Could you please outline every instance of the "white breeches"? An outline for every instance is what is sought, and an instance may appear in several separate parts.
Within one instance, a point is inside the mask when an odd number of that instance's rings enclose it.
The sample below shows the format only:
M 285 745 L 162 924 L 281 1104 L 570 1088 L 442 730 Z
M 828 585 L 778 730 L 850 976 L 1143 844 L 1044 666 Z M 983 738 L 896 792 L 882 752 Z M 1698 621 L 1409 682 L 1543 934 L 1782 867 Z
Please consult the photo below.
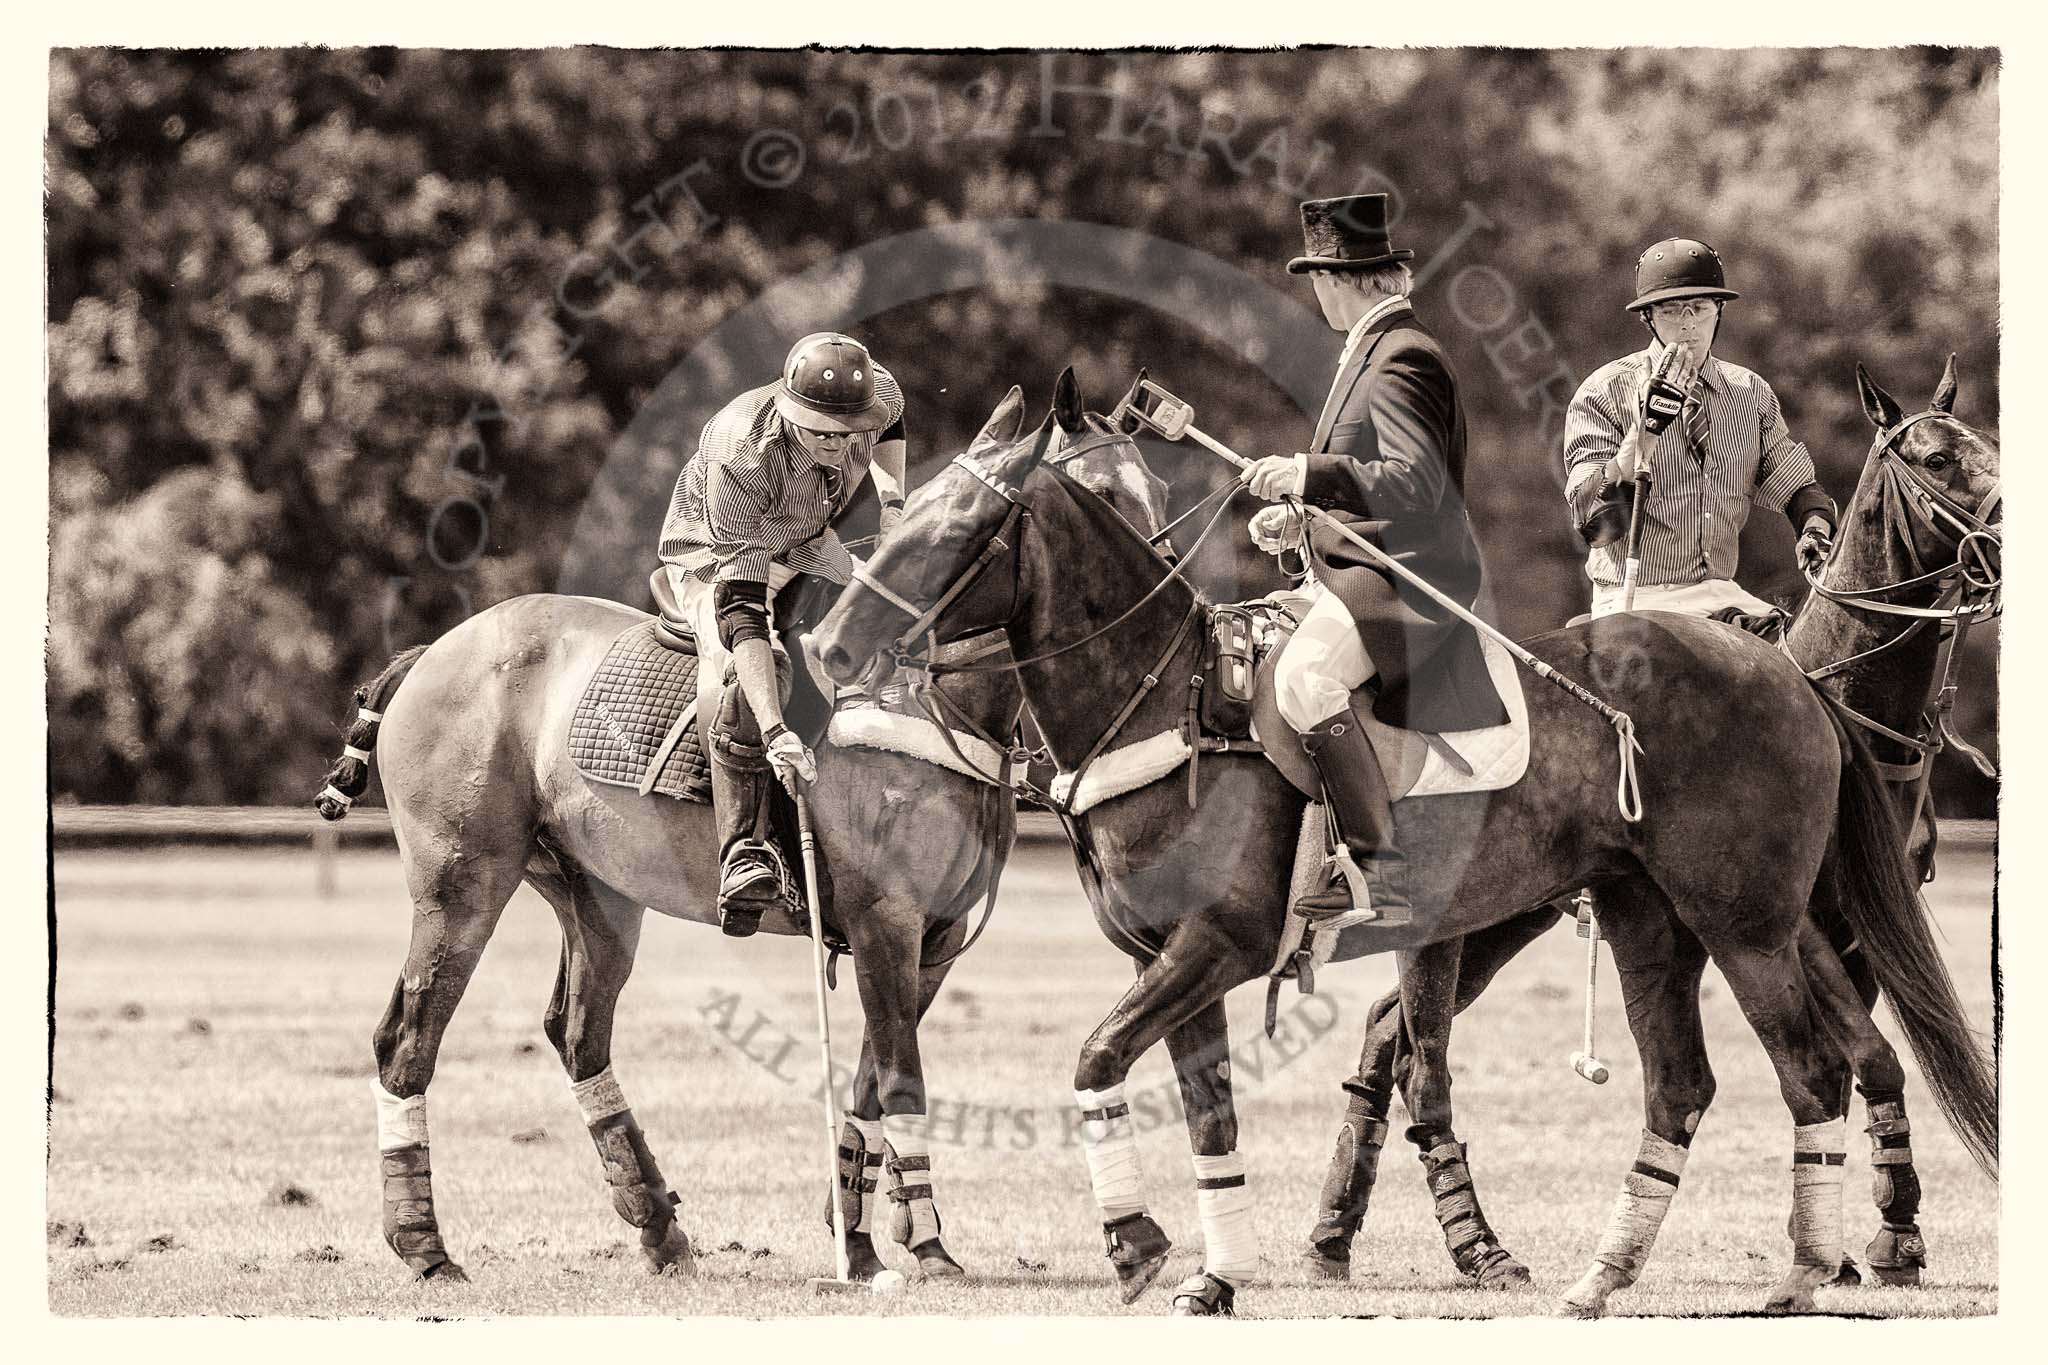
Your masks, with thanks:
M 1276 705 L 1283 719 L 1296 731 L 1305 731 L 1347 708 L 1351 692 L 1374 675 L 1376 668 L 1361 640 L 1356 623 L 1342 601 L 1310 577 L 1301 591 L 1273 596 L 1299 614 L 1307 606 L 1300 625 L 1282 651 L 1275 667 Z
M 1734 607 L 1748 614 L 1770 614 L 1775 608 L 1745 590 L 1731 580 L 1716 579 L 1687 584 L 1639 585 L 1636 589 L 1631 610 L 1657 610 L 1706 617 L 1725 608 Z M 1597 618 L 1622 610 L 1622 590 L 1620 586 L 1595 584 L 1590 615 Z
M 696 639 L 699 663 L 697 676 L 699 733 L 707 738 L 716 716 L 730 653 L 719 636 L 713 584 L 688 577 L 673 563 L 666 568 L 680 610 L 691 626 Z M 767 610 L 772 639 L 774 627 L 773 607 L 776 594 L 795 576 L 795 571 L 782 563 L 772 563 L 770 570 Z

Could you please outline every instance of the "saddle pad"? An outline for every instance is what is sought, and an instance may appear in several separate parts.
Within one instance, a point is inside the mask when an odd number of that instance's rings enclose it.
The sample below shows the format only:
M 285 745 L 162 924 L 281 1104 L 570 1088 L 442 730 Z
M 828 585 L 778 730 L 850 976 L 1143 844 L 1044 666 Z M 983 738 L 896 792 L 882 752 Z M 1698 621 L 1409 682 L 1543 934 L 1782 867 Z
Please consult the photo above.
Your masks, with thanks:
M 1363 688 L 1353 693 L 1352 710 L 1366 728 L 1394 799 L 1491 791 L 1514 785 L 1526 771 L 1529 752 L 1527 701 L 1514 657 L 1500 644 L 1482 635 L 1481 646 L 1490 676 L 1509 718 L 1500 725 L 1431 735 L 1384 725 L 1370 715 L 1370 694 Z M 1314 771 L 1278 713 L 1273 686 L 1273 665 L 1280 651 L 1277 645 L 1261 667 L 1252 728 L 1276 766 L 1312 799 L 1321 793 Z M 1265 740 L 1264 733 L 1273 733 L 1282 741 L 1277 745 Z
M 594 782 L 640 789 L 649 767 L 676 721 L 697 699 L 697 657 L 663 645 L 655 637 L 656 621 L 648 620 L 627 628 L 610 646 L 577 705 L 570 724 L 569 752 L 579 771 Z M 711 798 L 709 766 L 700 739 L 701 725 L 694 718 L 667 756 L 651 790 L 673 797 L 708 805 Z
M 828 743 L 841 748 L 864 748 L 907 755 L 994 786 L 1005 756 L 980 738 L 955 731 L 952 737 L 960 752 L 957 757 L 938 726 L 928 720 L 868 706 L 843 707 L 832 714 L 827 734 Z M 962 766 L 962 755 L 970 766 Z

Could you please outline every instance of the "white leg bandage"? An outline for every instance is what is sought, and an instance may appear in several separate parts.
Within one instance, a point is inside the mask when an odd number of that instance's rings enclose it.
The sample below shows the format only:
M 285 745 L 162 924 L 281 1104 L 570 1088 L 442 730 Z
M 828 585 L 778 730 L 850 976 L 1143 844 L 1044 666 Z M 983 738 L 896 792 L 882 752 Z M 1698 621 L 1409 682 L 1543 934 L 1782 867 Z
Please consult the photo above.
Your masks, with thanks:
M 1793 1203 L 1790 1227 L 1796 1265 L 1832 1268 L 1842 1264 L 1842 1191 L 1845 1172 L 1846 1118 L 1840 1118 L 1794 1128 Z
M 1088 1165 L 1094 1195 L 1106 1221 L 1146 1211 L 1141 1192 L 1139 1157 L 1134 1127 L 1121 1082 L 1101 1091 L 1076 1090 L 1075 1097 L 1083 1116 L 1080 1139 Z
M 887 1165 L 891 1179 L 892 1222 L 891 1237 L 900 1245 L 912 1249 L 940 1235 L 941 1228 L 934 1200 L 932 1164 L 929 1152 L 929 1119 L 924 1113 L 885 1115 L 880 1123 L 888 1155 Z
M 1625 1178 L 1623 1189 L 1597 1246 L 1595 1260 L 1627 1276 L 1631 1284 L 1640 1273 L 1676 1192 L 1688 1152 L 1645 1130 L 1642 1137 L 1635 1166 Z
M 611 1067 L 607 1067 L 584 1081 L 569 1083 L 586 1125 L 591 1127 L 629 1108 Z
M 1233 1152 L 1218 1156 L 1192 1156 L 1204 1245 L 1204 1270 L 1240 1288 L 1259 1277 L 1260 1255 L 1241 1153 Z
M 389 1152 L 405 1148 L 429 1146 L 425 1094 L 404 1099 L 394 1096 L 383 1089 L 380 1079 L 373 1078 L 373 1090 L 376 1098 L 378 1145 L 380 1152 Z

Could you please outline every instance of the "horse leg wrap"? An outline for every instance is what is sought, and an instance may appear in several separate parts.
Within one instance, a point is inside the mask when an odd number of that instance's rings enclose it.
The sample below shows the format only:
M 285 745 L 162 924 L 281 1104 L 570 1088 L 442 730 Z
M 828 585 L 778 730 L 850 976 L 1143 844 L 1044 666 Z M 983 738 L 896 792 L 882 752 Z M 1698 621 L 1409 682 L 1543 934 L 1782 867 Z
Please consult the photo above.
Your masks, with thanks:
M 881 1121 L 890 1179 L 889 1197 L 892 1202 L 891 1239 L 911 1250 L 939 1237 L 942 1229 L 934 1198 L 931 1157 L 928 1148 L 928 1120 L 925 1114 L 885 1115 Z
M 1840 1118 L 1794 1128 L 1793 1205 L 1788 1229 L 1793 1245 L 1795 1265 L 1838 1270 L 1842 1259 L 1842 1196 L 1846 1154 L 1846 1119 Z
M 1623 1190 L 1597 1245 L 1595 1260 L 1624 1276 L 1624 1283 L 1633 1284 L 1645 1263 L 1676 1192 L 1688 1152 L 1645 1129 L 1634 1166 L 1624 1180 Z
M 1204 1240 L 1204 1272 L 1237 1288 L 1259 1277 L 1260 1257 L 1242 1156 L 1235 1151 L 1216 1156 L 1192 1155 L 1198 1205 Z
M 402 1099 L 385 1091 L 380 1080 L 373 1080 L 382 1178 L 383 1226 L 386 1243 L 415 1274 L 425 1279 L 452 1262 L 443 1242 L 433 1205 L 430 1158 L 424 1094 Z
M 843 1118 L 838 1154 L 836 1191 L 848 1235 L 864 1232 L 872 1235 L 875 1225 L 876 1193 L 884 1160 L 883 1126 L 881 1122 L 865 1120 L 848 1113 Z M 831 1225 L 831 1213 L 828 1205 L 827 1226 Z
M 651 1248 L 661 1245 L 680 1198 L 669 1190 L 632 1112 L 628 1107 L 590 1123 L 589 1130 L 601 1161 L 616 1213 L 631 1226 L 639 1229 L 641 1246 Z
M 1326 1259 L 1348 1262 L 1351 1243 L 1367 1214 L 1379 1160 L 1388 1131 L 1388 1095 L 1352 1092 L 1319 1200 L 1317 1220 L 1310 1234 L 1311 1245 Z
M 383 1181 L 383 1222 L 385 1239 L 399 1257 L 416 1275 L 426 1279 L 451 1261 L 441 1237 L 433 1205 L 430 1156 L 426 1146 L 414 1146 L 381 1152 L 381 1166 Z
M 1927 1264 L 1925 1242 L 1917 1223 L 1921 1189 L 1910 1146 L 1910 1122 L 1905 1113 L 1902 1094 L 1866 1095 L 1869 1124 L 1866 1131 L 1871 1137 L 1872 1192 L 1883 1226 L 1865 1252 L 1874 1270 L 1886 1281 L 1913 1281 Z
M 1416 1144 L 1424 1149 L 1419 1154 L 1433 1198 L 1437 1218 L 1451 1256 L 1461 1272 L 1476 1279 L 1494 1263 L 1508 1258 L 1479 1206 L 1467 1158 L 1467 1147 L 1448 1133 L 1422 1136 Z
M 1077 1090 L 1074 1095 L 1082 1117 L 1079 1135 L 1090 1174 L 1092 1190 L 1106 1224 L 1146 1210 L 1141 1191 L 1140 1166 L 1134 1126 L 1121 1082 L 1099 1091 Z

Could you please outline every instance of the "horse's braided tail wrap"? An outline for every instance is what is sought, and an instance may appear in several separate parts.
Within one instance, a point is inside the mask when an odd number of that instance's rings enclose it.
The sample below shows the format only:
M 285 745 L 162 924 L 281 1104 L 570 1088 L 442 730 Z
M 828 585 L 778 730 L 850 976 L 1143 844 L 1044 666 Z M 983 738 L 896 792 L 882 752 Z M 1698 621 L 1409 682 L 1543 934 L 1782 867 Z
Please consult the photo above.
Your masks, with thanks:
M 325 786 L 314 801 L 322 818 L 331 821 L 343 819 L 368 786 L 372 758 L 384 711 L 407 674 L 428 648 L 419 644 L 398 653 L 375 679 L 357 688 L 353 698 L 358 709 L 345 734 L 343 753 L 328 772 Z

